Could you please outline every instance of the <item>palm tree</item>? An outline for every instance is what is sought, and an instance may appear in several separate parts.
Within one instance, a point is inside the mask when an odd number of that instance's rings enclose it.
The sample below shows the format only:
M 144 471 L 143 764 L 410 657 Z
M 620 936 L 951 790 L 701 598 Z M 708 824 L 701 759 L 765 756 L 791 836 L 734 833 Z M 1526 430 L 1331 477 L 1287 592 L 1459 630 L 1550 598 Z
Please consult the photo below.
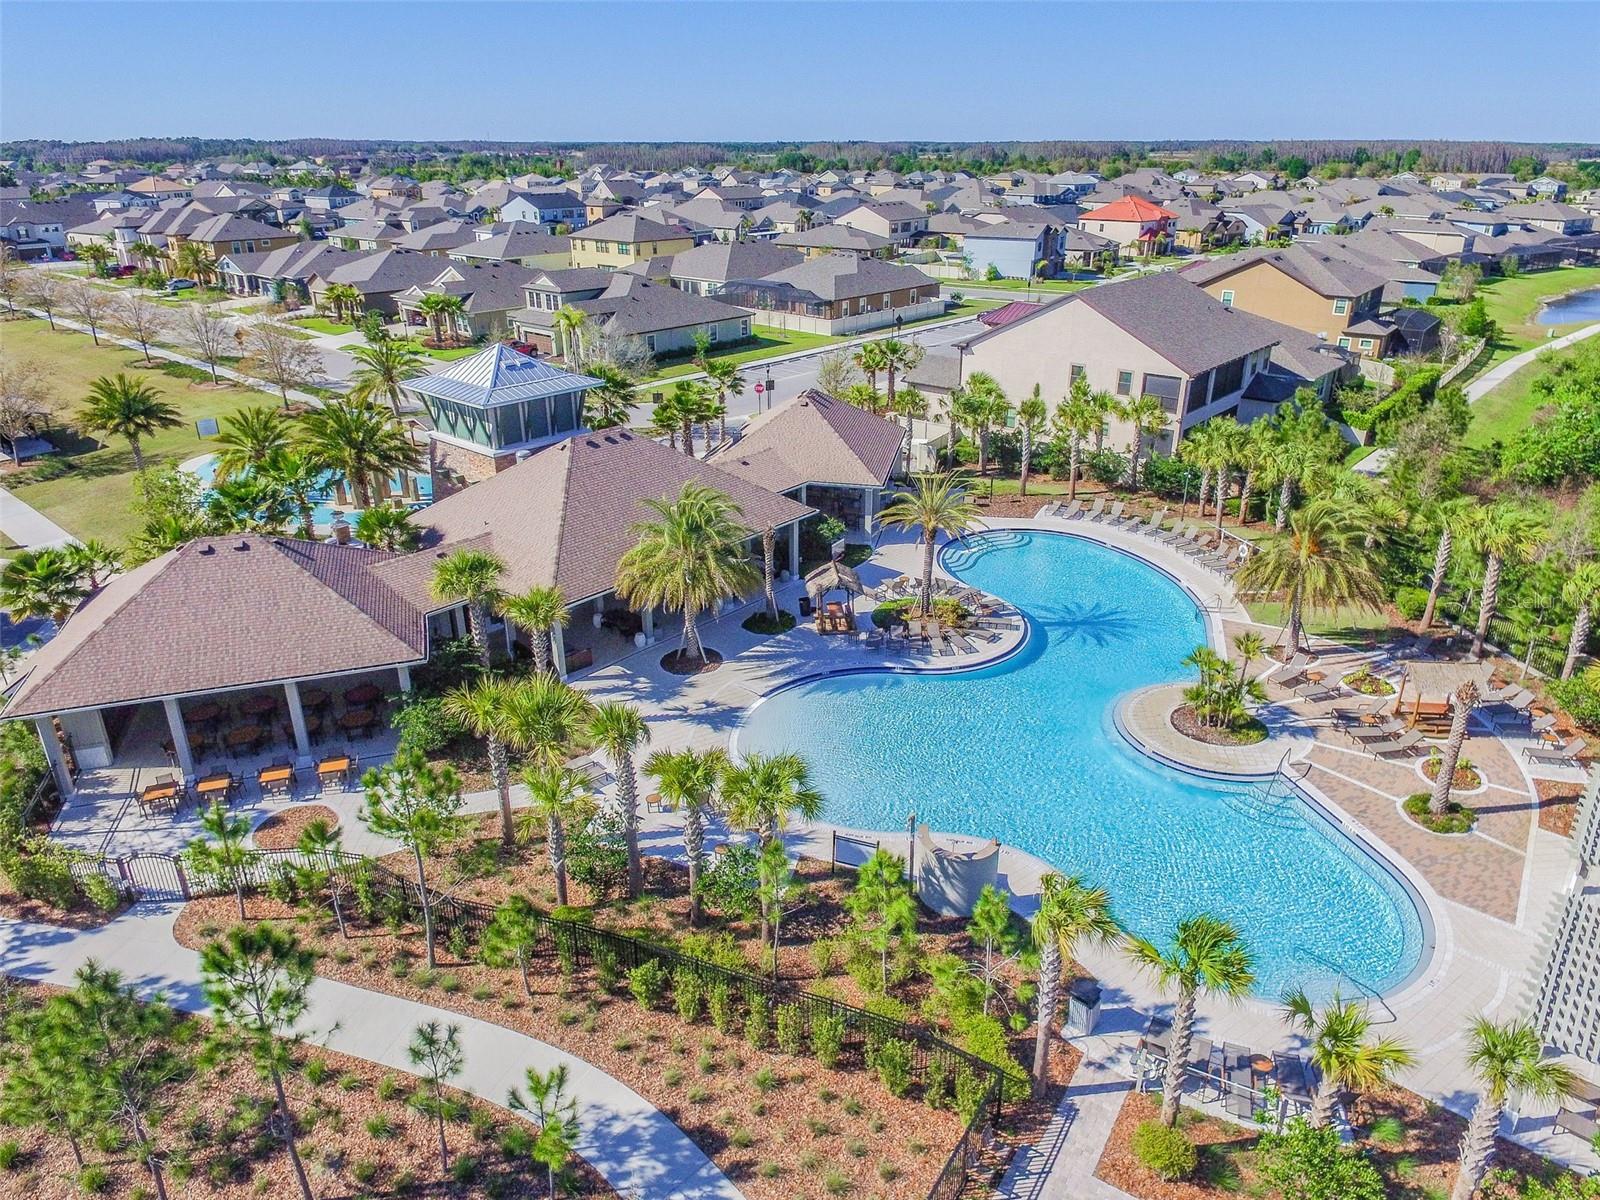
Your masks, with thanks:
M 937 540 L 941 533 L 951 537 L 959 536 L 978 525 L 978 512 L 963 489 L 958 489 L 956 476 L 952 473 L 942 474 L 923 474 L 915 477 L 915 490 L 900 494 L 879 513 L 879 522 L 884 526 L 910 529 L 921 527 L 924 545 L 923 566 L 920 599 L 922 613 L 931 612 L 933 567 Z
M 1545 1058 L 1540 1034 L 1531 1023 L 1517 1022 L 1497 1024 L 1482 1016 L 1472 1025 L 1467 1062 L 1483 1085 L 1483 1093 L 1473 1111 L 1461 1144 L 1459 1169 L 1451 1200 L 1472 1200 L 1491 1163 L 1501 1119 L 1508 1098 L 1514 1091 L 1527 1100 L 1550 1102 L 1571 1092 L 1574 1082 L 1571 1072 L 1557 1061 Z
M 529 632 L 536 670 L 547 673 L 551 671 L 553 659 L 552 629 L 558 626 L 564 627 L 568 624 L 569 614 L 562 591 L 554 585 L 533 588 L 523 594 L 505 597 L 499 606 L 502 615 L 517 626 Z
M 628 373 L 608 363 L 595 363 L 585 367 L 585 373 L 600 381 L 599 385 L 589 389 L 584 396 L 585 408 L 591 410 L 586 422 L 593 429 L 613 428 L 626 425 L 632 408 L 636 403 L 635 382 Z
M 622 702 L 606 701 L 596 705 L 590 718 L 587 731 L 590 739 L 612 759 L 618 786 L 618 803 L 622 814 L 628 857 L 628 892 L 630 898 L 637 898 L 642 889 L 642 869 L 638 836 L 638 812 L 635 752 L 650 741 L 650 729 L 636 709 Z
M 1086 385 L 1080 379 L 1074 386 L 1071 394 L 1057 407 L 1053 420 L 1053 426 L 1056 437 L 1066 439 L 1069 446 L 1069 499 L 1075 499 L 1082 458 L 1082 447 L 1086 439 L 1099 433 L 1104 427 L 1103 413 L 1090 401 Z
M 1240 491 L 1239 525 L 1249 524 L 1249 505 L 1256 483 L 1264 471 L 1269 471 L 1276 448 L 1275 432 L 1269 421 L 1255 421 L 1244 427 L 1237 449 L 1240 465 L 1245 469 Z
M 566 860 L 566 823 L 572 820 L 584 818 L 593 812 L 594 800 L 583 777 L 571 769 L 547 763 L 528 766 L 522 776 L 530 798 L 529 817 L 543 816 L 546 828 L 547 851 L 555 881 L 556 904 L 562 908 L 568 904 L 568 884 Z
M 401 416 L 402 383 L 406 380 L 418 377 L 426 372 L 424 356 L 405 342 L 386 339 L 373 344 L 351 348 L 350 352 L 357 364 L 349 377 L 352 386 L 348 394 L 355 401 L 387 400 L 396 419 Z
M 265 456 L 253 469 L 253 476 L 279 492 L 285 501 L 299 516 L 299 536 L 306 540 L 314 539 L 314 508 L 326 485 L 326 470 L 307 455 L 287 449 L 277 449 Z M 387 546 L 391 550 L 399 547 Z
M 215 478 L 220 482 L 234 475 L 250 471 L 271 454 L 288 448 L 290 440 L 290 423 L 281 410 L 273 406 L 250 406 L 223 417 L 216 441 L 221 448 L 217 455 Z
M 97 539 L 89 539 L 85 541 L 69 543 L 62 547 L 72 567 L 80 573 L 89 592 L 97 591 L 106 582 L 107 578 L 121 568 L 124 559 L 121 551 Z
M 505 563 L 490 552 L 462 549 L 451 553 L 436 564 L 430 583 L 430 590 L 434 600 L 466 604 L 470 633 L 482 665 L 486 670 L 491 664 L 488 630 L 489 617 L 502 598 L 499 582 L 505 570 Z
M 420 451 L 389 413 L 370 401 L 332 402 L 303 414 L 297 425 L 296 444 L 314 461 L 345 480 L 355 492 L 356 507 L 364 510 L 372 506 L 371 481 L 399 472 L 419 469 L 422 461 Z
M 1314 1091 L 1309 1121 L 1317 1129 L 1331 1124 L 1335 1109 L 1345 1090 L 1372 1090 L 1391 1082 L 1395 1072 L 1414 1063 L 1415 1055 L 1401 1040 L 1393 1038 L 1369 1039 L 1372 1021 L 1365 1005 L 1343 1000 L 1336 992 L 1328 1006 L 1318 1011 L 1302 990 L 1295 990 L 1285 995 L 1283 1002 L 1289 1024 L 1298 1027 L 1310 1040 L 1310 1057 L 1320 1076 Z
M 1216 484 L 1215 505 L 1215 519 L 1217 532 L 1221 532 L 1225 505 L 1234 469 L 1245 452 L 1244 446 L 1245 432 L 1232 415 L 1212 419 L 1207 424 L 1215 425 L 1214 467 Z
M 616 593 L 636 609 L 662 606 L 683 612 L 683 634 L 679 658 L 706 661 L 697 626 L 698 614 L 714 608 L 722 599 L 740 596 L 753 588 L 761 576 L 743 547 L 750 531 L 738 521 L 743 511 L 723 492 L 692 482 L 686 482 L 676 498 L 645 501 L 658 518 L 635 525 L 638 543 L 623 554 L 617 564 Z
M 1207 500 L 1212 474 L 1222 455 L 1221 446 L 1220 426 L 1213 420 L 1208 420 L 1185 432 L 1177 450 L 1177 457 L 1188 466 L 1199 468 L 1201 473 L 1199 485 L 1197 516 L 1204 519 Z
M 546 674 L 524 677 L 508 692 L 500 732 L 507 745 L 546 765 L 562 765 L 570 756 L 593 718 L 595 708 L 586 696 L 555 676 Z
M 435 345 L 442 348 L 445 344 L 445 323 L 447 319 L 451 322 L 452 334 L 454 329 L 454 319 L 464 311 L 464 302 L 461 297 L 440 292 L 424 295 L 418 304 L 419 311 L 427 317 L 433 330 Z
M 559 336 L 559 355 L 570 367 L 581 365 L 581 333 L 589 321 L 586 313 L 569 305 L 564 305 L 552 315 L 552 328 Z
M 17 551 L 0 569 L 0 608 L 18 620 L 46 618 L 61 626 L 89 593 L 86 574 L 68 551 L 62 548 Z
M 1498 502 L 1470 509 L 1464 529 L 1464 539 L 1470 549 L 1485 558 L 1485 570 L 1481 587 L 1478 618 L 1471 649 L 1473 657 L 1482 658 L 1489 625 L 1495 611 L 1501 574 L 1505 562 L 1523 559 L 1534 551 L 1546 535 L 1545 523 L 1529 510 L 1509 503 Z
M 983 475 L 987 470 L 990 430 L 997 424 L 1004 425 L 1010 414 L 1010 405 L 1000 384 L 991 374 L 979 371 L 970 376 L 966 385 L 964 409 L 968 421 L 972 426 L 976 435 L 979 454 L 978 471 Z
M 706 820 L 714 803 L 722 777 L 728 765 L 726 753 L 719 748 L 706 750 L 656 751 L 644 762 L 645 773 L 655 779 L 664 802 L 685 815 L 684 842 L 689 871 L 690 909 L 690 926 L 698 925 L 701 910 L 699 880 L 705 857 Z
M 106 277 L 108 264 L 115 258 L 114 250 L 102 241 L 94 241 L 77 245 L 73 248 L 79 257 L 90 262 L 95 276 Z
M 855 363 L 866 376 L 874 394 L 878 393 L 878 375 L 884 368 L 882 342 L 866 342 L 858 349 L 855 356 Z
M 1562 598 L 1565 603 L 1575 606 L 1576 610 L 1561 675 L 1562 680 L 1571 678 L 1578 660 L 1585 652 L 1591 628 L 1594 609 L 1600 605 L 1600 563 L 1588 562 L 1574 567 L 1562 590 Z
M 1046 405 L 1042 399 L 1040 386 L 1036 382 L 1030 397 L 1018 406 L 1018 424 L 1020 432 L 1020 471 L 1019 494 L 1025 496 L 1034 449 L 1035 440 L 1044 425 L 1047 415 Z
M 1109 391 L 1101 389 L 1089 392 L 1087 398 L 1091 406 L 1100 413 L 1101 420 L 1094 433 L 1095 444 L 1094 448 L 1097 453 L 1103 450 L 1109 419 L 1120 411 L 1122 405 L 1117 396 Z
M 1109 895 L 1104 889 L 1089 886 L 1080 875 L 1067 878 L 1053 872 L 1041 879 L 1038 908 L 1030 927 L 1040 960 L 1032 1089 L 1035 1098 L 1042 1096 L 1046 1085 L 1049 1041 L 1054 1029 L 1063 965 L 1072 962 L 1077 946 L 1085 940 L 1100 944 L 1115 943 L 1123 933 L 1111 910 Z
M 202 284 L 209 283 L 215 276 L 215 265 L 210 253 L 204 245 L 191 241 L 185 241 L 178 246 L 174 256 L 175 271 L 179 276 L 192 278 Z
M 150 385 L 119 374 L 113 377 L 99 377 L 90 384 L 88 398 L 78 414 L 78 422 L 86 430 L 92 433 L 123 437 L 128 441 L 136 470 L 143 473 L 145 466 L 141 443 L 143 439 L 154 435 L 162 429 L 178 427 L 185 424 L 178 409 L 161 398 L 162 394 Z
M 712 401 L 709 389 L 695 381 L 681 380 L 676 384 L 670 397 L 671 410 L 681 425 L 682 450 L 691 458 L 695 458 L 694 426 L 710 419 L 712 411 Z
M 1294 403 L 1283 405 L 1272 420 L 1275 427 L 1274 450 L 1267 470 L 1280 483 L 1275 527 L 1279 532 L 1285 529 L 1297 492 L 1312 483 L 1345 453 L 1345 443 L 1310 395 L 1298 393 Z
M 1430 798 L 1429 809 L 1434 815 L 1443 815 L 1449 810 L 1453 781 L 1467 733 L 1471 710 L 1478 704 L 1479 694 L 1476 684 L 1469 680 L 1461 685 L 1453 697 L 1453 713 L 1450 732 L 1440 762 L 1439 769 Z
M 1132 443 L 1130 449 L 1130 484 L 1136 490 L 1139 482 L 1139 469 L 1143 448 L 1143 439 L 1146 434 L 1158 434 L 1166 428 L 1170 421 L 1159 397 L 1151 395 L 1141 395 L 1130 399 L 1121 407 L 1121 416 L 1133 426 Z
M 731 359 L 706 359 L 703 369 L 716 397 L 716 405 L 719 424 L 719 443 L 727 443 L 727 402 L 729 398 L 741 396 L 745 389 L 745 382 L 737 364 Z
M 1433 624 L 1437 603 L 1446 579 L 1452 556 L 1454 539 L 1457 533 L 1464 530 L 1471 519 L 1468 515 L 1475 506 L 1469 498 L 1460 497 L 1439 503 L 1431 513 L 1440 526 L 1426 606 L 1421 620 L 1422 628 L 1427 629 Z
M 769 524 L 763 529 L 761 539 L 763 592 L 768 620 L 775 626 L 779 619 L 779 609 L 775 589 L 775 567 L 776 533 L 775 528 Z
M 776 841 L 793 816 L 812 822 L 821 816 L 825 800 L 812 784 L 808 765 L 800 755 L 793 753 L 766 754 L 752 753 L 728 768 L 722 782 L 722 801 L 732 825 L 758 833 L 767 841 Z
M 877 343 L 879 363 L 886 376 L 888 402 L 891 407 L 896 405 L 898 396 L 896 385 L 897 377 L 905 375 L 920 363 L 924 355 L 923 347 L 917 343 L 904 341 L 897 338 L 889 338 Z M 909 475 L 911 470 L 910 457 L 913 434 L 913 413 L 909 406 L 905 412 L 905 473 Z
M 270 535 L 279 535 L 287 528 L 294 513 L 292 504 L 280 488 L 257 475 L 242 475 L 214 485 L 205 495 L 204 507 L 208 518 L 218 532 L 244 531 Z
M 1183 1079 L 1189 1061 L 1197 997 L 1202 991 L 1231 999 L 1244 997 L 1255 983 L 1252 956 L 1232 924 L 1205 913 L 1180 920 L 1170 951 L 1138 936 L 1128 942 L 1135 962 L 1152 972 L 1162 988 L 1176 991 L 1167 1062 L 1164 1073 L 1161 1121 L 1170 1128 L 1176 1125 Z
M 381 503 L 359 513 L 354 528 L 355 538 L 367 546 L 391 552 L 404 553 L 417 549 L 421 539 L 421 531 L 412 523 L 410 510 L 395 504 Z
M 1244 590 L 1257 590 L 1282 597 L 1289 611 L 1288 634 L 1291 654 L 1303 645 L 1303 613 L 1306 605 L 1337 610 L 1347 605 L 1376 610 L 1383 600 L 1383 589 L 1375 569 L 1372 552 L 1365 545 L 1366 528 L 1358 513 L 1332 499 L 1319 499 L 1292 514 L 1289 532 L 1260 545 L 1243 563 L 1236 576 L 1237 585 Z
M 514 843 L 515 835 L 510 795 L 508 755 L 502 735 L 510 693 L 518 686 L 513 680 L 485 677 L 452 690 L 444 697 L 443 706 L 447 715 L 470 732 L 484 739 L 491 777 L 499 798 L 502 842 L 508 846 Z
M 351 284 L 338 283 L 329 285 L 323 293 L 325 301 L 333 307 L 334 320 L 354 324 L 362 302 L 362 294 Z

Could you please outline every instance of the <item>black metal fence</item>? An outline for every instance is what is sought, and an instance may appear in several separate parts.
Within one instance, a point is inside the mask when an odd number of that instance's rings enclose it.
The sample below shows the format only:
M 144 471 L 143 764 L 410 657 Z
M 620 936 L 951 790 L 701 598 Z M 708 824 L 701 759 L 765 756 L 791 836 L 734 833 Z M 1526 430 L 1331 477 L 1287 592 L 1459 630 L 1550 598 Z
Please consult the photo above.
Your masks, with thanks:
M 790 983 L 730 968 L 589 924 L 535 913 L 536 933 L 529 960 L 552 961 L 569 976 L 587 968 L 620 979 L 647 963 L 658 963 L 672 980 L 683 970 L 694 975 L 705 989 L 724 988 L 748 1010 L 762 1004 L 776 1026 L 780 1016 L 795 1041 L 809 1047 L 820 1026 L 838 1036 L 840 1067 L 868 1070 L 873 1050 L 891 1040 L 903 1043 L 909 1053 L 911 1085 L 948 1103 L 974 1105 L 969 1123 L 929 1195 L 942 1200 L 958 1196 L 1001 1114 L 1006 1078 L 1000 1068 L 953 1045 L 924 1029 L 808 992 Z M 232 893 L 237 886 L 251 893 L 301 886 L 307 872 L 324 872 L 364 920 L 421 921 L 423 896 L 417 882 L 361 855 L 340 851 L 324 855 L 286 849 L 250 851 L 237 870 L 199 872 L 176 855 L 143 853 L 112 859 L 85 859 L 72 866 L 77 877 L 99 872 L 129 899 L 182 899 Z M 437 941 L 458 948 L 477 948 L 496 911 L 491 905 L 428 891 L 429 910 Z

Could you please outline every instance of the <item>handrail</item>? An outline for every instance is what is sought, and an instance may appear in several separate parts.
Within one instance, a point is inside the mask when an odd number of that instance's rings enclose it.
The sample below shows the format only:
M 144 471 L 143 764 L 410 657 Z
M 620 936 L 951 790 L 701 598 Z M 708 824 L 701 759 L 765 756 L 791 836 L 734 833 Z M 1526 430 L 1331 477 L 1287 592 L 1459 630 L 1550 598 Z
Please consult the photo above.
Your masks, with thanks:
M 1389 1024 L 1398 1022 L 1397 1016 L 1382 995 L 1363 983 L 1338 965 L 1302 944 L 1296 943 L 1294 949 L 1302 953 L 1351 983 L 1370 1002 L 1376 1002 L 1387 1015 L 1387 1019 L 1373 1022 L 1375 1024 Z

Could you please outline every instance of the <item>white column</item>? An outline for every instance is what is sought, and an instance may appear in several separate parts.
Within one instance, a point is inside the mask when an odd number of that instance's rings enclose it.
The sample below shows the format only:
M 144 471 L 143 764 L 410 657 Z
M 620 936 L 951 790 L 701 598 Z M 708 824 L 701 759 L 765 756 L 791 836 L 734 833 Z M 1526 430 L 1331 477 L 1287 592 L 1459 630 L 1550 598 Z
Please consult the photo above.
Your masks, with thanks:
M 167 698 L 162 701 L 166 715 L 177 761 L 185 778 L 191 778 L 196 774 L 190 750 L 186 728 L 179 703 L 175 698 Z
M 642 628 L 647 644 L 653 643 L 655 637 L 654 628 L 654 609 L 652 605 L 641 613 Z
M 566 663 L 566 652 L 564 642 L 564 631 L 561 625 L 557 624 L 551 626 L 549 630 L 551 647 L 552 663 L 558 678 L 565 680 L 568 675 Z
M 298 685 L 295 681 L 287 681 L 284 686 L 286 694 L 289 714 L 298 757 L 298 765 L 309 765 L 314 756 L 305 722 L 304 712 Z
M 505 639 L 505 647 L 508 657 L 515 658 L 515 631 L 512 622 L 508 619 L 503 619 L 503 624 Z
M 873 533 L 878 492 L 878 488 L 866 487 L 863 491 L 863 531 L 869 538 Z
M 36 718 L 34 724 L 48 762 L 55 776 L 62 797 L 70 796 L 73 791 L 73 783 L 62 755 L 60 746 L 56 738 L 51 720 L 48 716 Z
M 410 693 L 412 690 L 412 683 L 410 667 L 406 665 L 401 665 L 397 667 L 397 673 L 399 690 L 403 693 Z
M 794 578 L 799 579 L 801 575 L 800 564 L 800 522 L 796 521 L 790 525 L 789 542 L 789 552 L 790 570 Z

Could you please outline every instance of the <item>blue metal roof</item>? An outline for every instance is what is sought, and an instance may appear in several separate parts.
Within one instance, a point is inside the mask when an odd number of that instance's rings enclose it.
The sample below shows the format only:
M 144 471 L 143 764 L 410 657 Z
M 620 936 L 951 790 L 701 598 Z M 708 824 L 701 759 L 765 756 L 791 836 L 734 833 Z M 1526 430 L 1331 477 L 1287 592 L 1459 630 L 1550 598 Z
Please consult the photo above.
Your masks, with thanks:
M 500 343 L 438 371 L 406 381 L 403 387 L 422 396 L 454 401 L 485 408 L 567 392 L 582 391 L 599 385 L 601 381 L 593 377 L 556 368 Z

